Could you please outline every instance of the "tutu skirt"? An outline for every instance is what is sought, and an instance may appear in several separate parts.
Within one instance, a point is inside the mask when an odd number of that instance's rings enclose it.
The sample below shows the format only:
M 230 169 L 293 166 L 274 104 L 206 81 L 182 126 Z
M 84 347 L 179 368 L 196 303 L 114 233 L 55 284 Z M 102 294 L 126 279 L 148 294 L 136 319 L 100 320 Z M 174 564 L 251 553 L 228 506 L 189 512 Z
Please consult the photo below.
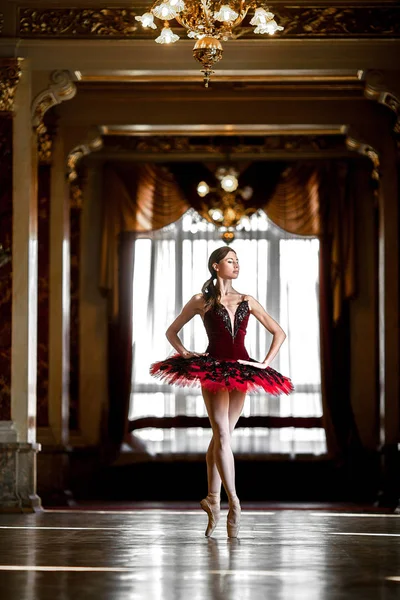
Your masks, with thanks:
M 211 392 L 217 392 L 221 390 L 231 391 L 236 389 L 247 393 L 263 391 L 271 395 L 290 394 L 294 388 L 291 380 L 272 368 L 261 369 L 255 366 L 241 364 L 235 360 L 219 360 L 208 355 L 190 358 L 184 358 L 177 353 L 165 360 L 153 363 L 150 368 L 150 374 L 169 384 L 177 385 L 183 387 L 200 385 Z

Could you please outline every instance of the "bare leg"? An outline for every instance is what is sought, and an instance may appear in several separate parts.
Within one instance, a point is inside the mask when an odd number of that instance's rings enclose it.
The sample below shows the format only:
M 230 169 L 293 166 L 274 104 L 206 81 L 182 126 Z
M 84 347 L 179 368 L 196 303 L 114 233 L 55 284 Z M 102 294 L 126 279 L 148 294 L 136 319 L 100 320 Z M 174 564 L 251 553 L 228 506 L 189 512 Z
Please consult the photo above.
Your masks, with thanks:
M 208 448 L 206 456 L 207 468 L 208 491 L 211 501 L 219 500 L 221 485 L 221 480 L 215 460 L 214 455 L 214 434 Z M 228 410 L 229 430 L 231 436 L 242 411 L 245 399 L 245 393 L 237 390 L 229 391 L 229 405 Z M 212 402 L 212 396 L 210 401 Z

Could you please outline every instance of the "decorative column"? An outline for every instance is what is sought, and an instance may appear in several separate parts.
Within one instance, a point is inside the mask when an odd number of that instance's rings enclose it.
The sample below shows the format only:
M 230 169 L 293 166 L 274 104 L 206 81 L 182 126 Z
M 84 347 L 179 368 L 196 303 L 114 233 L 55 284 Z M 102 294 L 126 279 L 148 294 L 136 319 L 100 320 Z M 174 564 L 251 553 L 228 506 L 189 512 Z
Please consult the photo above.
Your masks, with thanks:
M 39 441 L 43 442 L 49 426 L 49 302 L 50 291 L 49 286 L 50 254 L 50 212 L 51 190 L 51 175 L 54 141 L 57 129 L 57 118 L 52 110 L 45 114 L 45 125 L 46 131 L 38 134 L 38 237 L 39 241 L 38 250 L 38 323 L 37 356 L 37 414 L 38 436 Z
M 399 241 L 400 233 L 399 192 L 400 180 L 398 170 L 398 149 L 400 129 L 400 88 L 397 72 L 371 70 L 365 72 L 363 76 L 365 81 L 364 96 L 371 101 L 377 102 L 388 109 L 393 114 L 392 123 L 393 133 L 389 136 L 385 130 L 379 131 L 375 146 L 379 148 L 382 176 L 378 199 L 379 223 L 379 255 L 378 259 L 379 269 L 379 344 L 380 366 L 380 424 L 381 450 L 383 471 L 381 499 L 382 504 L 398 504 L 400 510 L 400 343 L 399 335 L 400 315 L 400 276 Z
M 51 74 L 49 86 L 35 97 L 32 104 L 32 124 L 38 134 L 38 146 L 41 181 L 40 189 L 43 193 L 43 208 L 44 223 L 41 251 L 43 255 L 39 270 L 45 277 L 40 279 L 40 290 L 44 289 L 44 297 L 40 299 L 41 318 L 39 336 L 44 342 L 39 354 L 38 373 L 44 377 L 39 383 L 38 391 L 40 426 L 38 435 L 43 448 L 38 458 L 38 488 L 44 502 L 48 504 L 63 504 L 70 501 L 68 486 L 69 392 L 69 268 L 69 246 L 70 242 L 68 185 L 65 176 L 66 153 L 62 130 L 56 130 L 54 116 L 47 110 L 76 95 L 76 87 L 68 71 L 56 71 Z
M 70 225 L 71 236 L 70 241 L 70 254 L 71 258 L 70 273 L 70 382 L 70 426 L 72 430 L 82 432 L 81 413 L 79 404 L 81 384 L 80 377 L 81 354 L 80 325 L 80 287 L 81 265 L 81 227 L 83 203 L 83 191 L 87 176 L 86 169 L 81 160 L 94 151 L 101 149 L 103 142 L 96 130 L 87 140 L 76 146 L 69 152 L 67 162 L 67 178 L 70 185 L 69 191 Z
M 36 493 L 36 455 L 40 447 L 36 442 L 36 386 L 37 272 L 36 138 L 32 131 L 30 110 L 31 98 L 31 75 L 28 61 L 17 59 L 0 59 L 0 107 L 2 162 L 0 178 L 2 223 L 0 231 L 5 240 L 0 241 L 9 252 L 11 262 L 3 267 L 5 273 L 1 275 L 1 357 L 0 448 L 0 510 L 34 510 L 40 508 L 40 499 Z
M 382 466 L 382 475 L 380 501 L 382 505 L 396 505 L 399 499 L 400 489 L 399 477 L 400 463 L 399 445 L 400 441 L 400 381 L 399 298 L 400 261 L 399 256 L 399 225 L 398 180 L 396 168 L 396 146 L 394 138 L 383 124 L 377 122 L 375 127 L 347 138 L 348 147 L 368 157 L 373 164 L 372 177 L 377 183 L 375 194 L 378 214 L 378 318 L 379 360 L 379 396 L 380 450 Z

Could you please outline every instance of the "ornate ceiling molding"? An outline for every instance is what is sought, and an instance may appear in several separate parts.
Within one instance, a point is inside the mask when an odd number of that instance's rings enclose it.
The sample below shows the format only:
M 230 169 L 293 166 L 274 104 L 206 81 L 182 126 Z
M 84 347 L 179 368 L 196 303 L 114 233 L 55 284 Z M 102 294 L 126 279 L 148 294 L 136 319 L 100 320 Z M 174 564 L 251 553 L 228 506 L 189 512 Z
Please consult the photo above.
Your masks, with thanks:
M 338 153 L 346 151 L 344 134 L 328 135 L 273 135 L 253 136 L 249 135 L 234 135 L 224 140 L 217 136 L 194 137 L 177 135 L 130 136 L 110 135 L 105 135 L 103 150 L 112 154 L 128 154 L 139 157 L 144 155 L 161 158 L 165 160 L 175 156 L 195 157 L 200 155 L 212 157 L 229 154 L 230 158 L 235 159 L 250 155 L 255 158 L 277 153 L 294 154 L 317 154 Z
M 79 163 L 83 158 L 93 152 L 101 149 L 103 145 L 103 140 L 101 136 L 96 135 L 95 137 L 92 137 L 86 141 L 74 147 L 69 153 L 67 159 L 67 166 L 66 175 L 70 188 L 70 204 L 71 208 L 78 209 L 82 207 L 83 195 L 83 178 L 79 171 Z
M 12 112 L 14 108 L 14 99 L 16 90 L 22 73 L 21 68 L 22 59 L 16 58 L 4 59 L 0 58 L 0 112 Z
M 385 74 L 380 71 L 373 70 L 371 71 L 367 71 L 364 77 L 365 81 L 364 95 L 367 99 L 375 101 L 383 105 L 393 111 L 396 116 L 396 119 L 394 127 L 394 132 L 398 134 L 400 133 L 400 99 L 388 89 L 389 85 L 385 78 Z
M 31 110 L 32 118 L 32 125 L 39 135 L 46 133 L 46 128 L 43 122 L 44 116 L 47 110 L 64 101 L 72 99 L 75 95 L 77 90 L 76 86 L 69 71 L 61 70 L 53 72 L 51 76 L 51 82 L 48 88 L 37 95 L 33 101 Z
M 338 6 L 277 5 L 274 9 L 277 21 L 285 27 L 279 38 L 400 38 L 400 6 L 368 3 L 353 5 L 344 5 L 337 2 Z M 17 35 L 21 37 L 36 38 L 119 38 L 134 37 L 138 39 L 151 39 L 152 34 L 138 26 L 135 16 L 143 13 L 148 7 L 144 6 L 133 9 L 128 7 L 68 8 L 48 7 L 20 7 L 18 15 Z M 237 37 L 261 40 L 247 25 L 245 20 L 244 26 L 238 29 Z M 279 42 L 278 38 L 268 38 L 271 43 Z
M 139 13 L 127 8 L 48 8 L 19 8 L 19 17 L 18 34 L 22 37 L 109 37 L 125 37 L 133 34 L 138 28 L 138 24 L 134 17 Z

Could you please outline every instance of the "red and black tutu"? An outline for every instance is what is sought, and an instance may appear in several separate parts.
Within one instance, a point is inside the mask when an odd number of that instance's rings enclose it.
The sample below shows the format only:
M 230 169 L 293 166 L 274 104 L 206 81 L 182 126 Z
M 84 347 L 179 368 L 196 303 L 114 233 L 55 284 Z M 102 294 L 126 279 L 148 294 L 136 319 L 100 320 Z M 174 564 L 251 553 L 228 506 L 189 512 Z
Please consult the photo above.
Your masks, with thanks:
M 150 370 L 151 375 L 158 378 L 167 383 L 185 387 L 191 387 L 200 385 L 211 392 L 216 392 L 220 390 L 226 390 L 230 391 L 236 389 L 247 393 L 264 391 L 270 395 L 290 394 L 294 388 L 290 379 L 272 368 L 261 369 L 255 366 L 242 364 L 235 360 L 220 360 L 208 355 L 188 358 L 176 354 L 166 359 L 152 364 Z

